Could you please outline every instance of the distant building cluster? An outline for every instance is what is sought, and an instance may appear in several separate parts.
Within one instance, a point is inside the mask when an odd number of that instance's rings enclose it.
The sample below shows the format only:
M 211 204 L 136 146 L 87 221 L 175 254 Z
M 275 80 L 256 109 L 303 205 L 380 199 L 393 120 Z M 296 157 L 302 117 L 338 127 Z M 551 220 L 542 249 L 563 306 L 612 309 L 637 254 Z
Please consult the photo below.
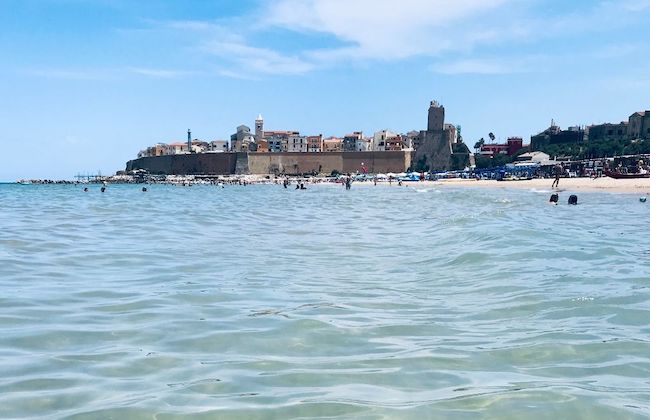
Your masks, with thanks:
M 564 144 L 576 144 L 585 141 L 586 137 L 585 127 L 577 126 L 572 126 L 565 130 L 563 130 L 552 121 L 550 127 L 535 135 L 531 136 L 531 150 L 539 150 L 549 145 Z
M 142 150 L 138 154 L 138 158 L 145 157 L 149 157 L 169 155 L 174 155 L 194 153 L 218 153 L 227 152 L 229 149 L 228 142 L 223 140 L 216 140 L 208 142 L 199 140 L 191 140 L 190 145 L 186 142 L 160 143 Z
M 303 135 L 298 131 L 288 130 L 268 131 L 264 129 L 264 118 L 260 115 L 256 118 L 254 131 L 247 125 L 238 126 L 235 133 L 231 135 L 229 141 L 224 140 L 204 141 L 195 139 L 185 142 L 177 141 L 169 143 L 159 143 L 138 152 L 138 158 L 171 155 L 198 153 L 245 152 L 270 153 L 295 153 L 389 151 L 415 151 L 422 142 L 424 132 L 414 130 L 407 133 L 397 133 L 390 130 L 382 130 L 375 133 L 371 136 L 367 136 L 361 131 L 356 131 L 340 137 L 333 136 L 325 137 L 321 134 L 315 135 Z M 440 110 L 438 117 L 439 121 L 429 121 L 430 127 L 435 126 L 439 131 L 444 132 L 445 139 L 451 144 L 459 143 L 459 130 L 455 125 L 444 123 L 444 108 L 436 104 L 436 109 Z
M 586 133 L 589 141 L 612 140 L 650 140 L 650 110 L 632 113 L 627 122 L 621 122 L 617 124 L 605 123 L 607 124 L 594 125 L 586 127 Z
M 650 140 L 650 111 L 634 112 L 628 120 L 618 123 L 609 123 L 585 126 L 572 126 L 562 130 L 553 120 L 550 126 L 541 132 L 531 136 L 530 150 L 542 150 L 549 146 L 557 145 L 578 144 L 602 141 L 633 141 Z M 481 144 L 479 151 L 480 155 L 489 156 L 502 155 L 513 156 L 526 146 L 521 137 L 509 137 L 506 143 L 491 143 Z
M 627 122 L 598 124 L 582 127 L 576 126 L 563 130 L 552 122 L 551 126 L 539 134 L 531 136 L 531 150 L 538 150 L 546 146 L 560 144 L 575 144 L 587 142 L 610 141 L 631 141 L 650 140 L 650 110 L 632 113 Z

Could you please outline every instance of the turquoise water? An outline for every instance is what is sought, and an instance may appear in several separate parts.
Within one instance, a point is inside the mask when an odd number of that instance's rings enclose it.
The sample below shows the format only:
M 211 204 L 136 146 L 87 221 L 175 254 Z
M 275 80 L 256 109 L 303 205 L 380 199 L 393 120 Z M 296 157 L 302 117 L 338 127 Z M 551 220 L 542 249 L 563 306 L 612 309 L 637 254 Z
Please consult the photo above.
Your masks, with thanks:
M 566 206 L 567 193 L 561 194 L 561 206 L 547 206 L 548 192 L 355 186 L 350 192 L 335 186 L 311 187 L 305 192 L 275 186 L 177 187 L 152 185 L 145 194 L 136 186 L 112 186 L 102 195 L 96 186 L 84 194 L 80 187 L 1 185 L 0 198 L 0 418 L 237 418 L 420 419 L 424 418 L 601 419 L 650 417 L 650 206 L 632 195 L 580 193 L 580 206 Z

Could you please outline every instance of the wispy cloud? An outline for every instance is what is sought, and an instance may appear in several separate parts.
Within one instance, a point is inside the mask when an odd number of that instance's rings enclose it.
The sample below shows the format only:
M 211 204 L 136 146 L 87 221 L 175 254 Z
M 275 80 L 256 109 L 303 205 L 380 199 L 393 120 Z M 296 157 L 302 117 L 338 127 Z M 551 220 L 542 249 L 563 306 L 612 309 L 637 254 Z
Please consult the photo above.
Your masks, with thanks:
M 202 50 L 211 55 L 234 62 L 242 74 L 252 73 L 296 75 L 303 74 L 313 69 L 313 65 L 296 56 L 284 55 L 276 51 L 270 49 L 254 47 L 242 43 L 232 42 L 225 42 L 213 41 L 203 45 Z
M 174 70 L 164 69 L 146 68 L 130 67 L 127 69 L 132 73 L 147 77 L 168 79 L 181 77 L 196 74 L 198 73 L 196 71 Z
M 288 30 L 318 32 L 332 35 L 341 41 L 344 45 L 338 48 L 311 51 L 309 55 L 322 60 L 342 59 L 370 59 L 395 60 L 420 55 L 431 55 L 453 48 L 466 48 L 466 43 L 481 40 L 480 31 L 468 31 L 467 27 L 461 28 L 457 25 L 464 20 L 477 17 L 481 13 L 493 11 L 514 0 L 458 0 L 451 2 L 444 0 L 359 0 L 352 2 L 345 0 L 281 0 L 270 4 L 265 24 L 281 27 Z
M 48 68 L 44 68 L 42 69 L 28 69 L 23 71 L 24 74 L 41 78 L 70 80 L 91 81 L 111 80 L 117 78 L 117 72 L 113 69 L 70 69 Z
M 218 75 L 234 79 L 254 81 L 259 81 L 261 78 L 246 73 L 225 69 L 220 69 L 216 71 Z
M 641 11 L 645 10 L 650 9 L 650 0 L 626 0 L 619 3 L 624 9 L 635 12 Z
M 584 37 L 591 33 L 625 27 L 626 23 L 639 18 L 640 12 L 650 8 L 650 0 L 603 0 L 595 2 L 590 7 L 566 5 L 554 12 L 553 0 L 526 2 L 518 0 L 360 0 L 261 0 L 258 12 L 226 20 L 189 20 L 150 22 L 156 31 L 169 31 L 199 55 L 205 65 L 220 69 L 215 73 L 227 77 L 255 79 L 263 76 L 302 75 L 319 69 L 376 62 L 393 62 L 418 58 L 430 58 L 438 62 L 430 68 L 435 72 L 449 74 L 471 73 L 488 75 L 525 72 L 541 70 L 531 55 L 546 53 L 545 42 L 569 36 Z M 135 73 L 160 78 L 182 77 L 183 72 L 168 70 L 153 70 L 134 67 Z M 291 47 L 281 42 L 277 36 L 266 39 L 264 34 L 279 32 L 292 39 Z M 329 41 L 321 46 L 315 41 L 301 48 L 300 38 L 315 40 L 324 35 Z M 512 51 L 523 45 L 528 57 L 517 59 Z M 625 53 L 620 51 L 602 49 L 601 55 Z M 492 52 L 493 58 L 484 58 Z
M 168 79 L 186 76 L 199 73 L 195 71 L 176 70 L 134 67 L 127 67 L 125 68 L 115 68 L 75 69 L 50 68 L 36 69 L 25 69 L 22 73 L 28 75 L 42 78 L 83 81 L 101 81 L 122 80 L 133 74 L 141 76 L 153 78 Z
M 534 72 L 538 73 L 542 72 L 546 72 L 552 69 L 553 63 L 549 55 L 535 55 L 519 56 L 513 55 L 509 56 L 473 58 L 463 58 L 434 64 L 429 68 L 434 72 L 442 74 L 455 75 L 465 74 L 488 75 L 499 75 L 529 73 Z

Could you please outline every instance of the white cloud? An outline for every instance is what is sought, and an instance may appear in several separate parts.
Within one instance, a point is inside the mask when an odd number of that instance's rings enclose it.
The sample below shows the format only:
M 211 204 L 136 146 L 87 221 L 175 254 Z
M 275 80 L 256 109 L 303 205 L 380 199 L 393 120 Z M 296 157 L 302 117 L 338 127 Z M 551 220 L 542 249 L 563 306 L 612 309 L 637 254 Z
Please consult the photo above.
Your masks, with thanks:
M 429 55 L 453 48 L 466 48 L 462 43 L 481 41 L 481 31 L 471 32 L 457 25 L 463 20 L 476 17 L 481 13 L 492 11 L 514 0 L 456 0 L 452 2 L 444 0 L 281 0 L 270 4 L 265 23 L 272 26 L 277 26 L 296 31 L 307 31 L 331 34 L 345 44 L 344 47 L 310 52 L 311 57 L 324 60 L 358 58 L 389 59 L 399 59 L 420 55 Z
M 233 62 L 236 66 L 236 70 L 244 75 L 252 73 L 294 75 L 303 74 L 313 69 L 313 65 L 297 56 L 285 55 L 271 49 L 253 47 L 239 42 L 217 41 L 212 41 L 203 45 L 201 49 L 207 53 Z
M 568 36 L 585 37 L 590 33 L 622 28 L 641 14 L 633 12 L 650 7 L 650 0 L 601 0 L 588 7 L 574 7 L 573 11 L 553 12 L 553 0 L 528 1 L 521 0 L 266 0 L 257 13 L 227 20 L 158 22 L 158 28 L 175 31 L 175 35 L 194 45 L 194 49 L 209 59 L 208 64 L 217 68 L 216 73 L 228 77 L 251 79 L 264 75 L 301 75 L 317 69 L 350 64 L 366 64 L 379 61 L 397 61 L 417 57 L 431 57 L 439 62 L 430 69 L 442 73 L 455 74 L 464 73 L 499 74 L 540 70 L 529 61 L 536 48 L 543 55 L 550 40 L 558 40 Z M 528 57 L 515 64 L 504 64 L 496 55 L 514 56 L 514 46 L 525 46 Z M 327 35 L 327 48 L 316 45 L 301 46 L 300 39 L 315 35 Z M 282 38 L 277 36 L 279 30 L 293 32 L 291 47 L 282 44 Z M 160 71 L 148 73 L 154 77 L 172 77 Z M 482 59 L 494 46 L 493 59 Z M 264 36 L 267 32 L 275 35 L 267 40 Z M 318 42 L 319 37 L 311 37 L 309 42 Z M 617 54 L 613 50 L 602 54 Z

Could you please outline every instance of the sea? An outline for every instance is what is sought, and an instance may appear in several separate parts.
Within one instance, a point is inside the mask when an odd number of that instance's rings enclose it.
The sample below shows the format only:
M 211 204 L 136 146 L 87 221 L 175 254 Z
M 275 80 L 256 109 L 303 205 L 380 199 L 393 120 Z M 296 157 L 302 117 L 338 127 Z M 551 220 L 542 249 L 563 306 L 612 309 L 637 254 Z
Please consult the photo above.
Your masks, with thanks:
M 80 185 L 0 185 L 0 418 L 69 419 L 637 419 L 650 418 L 650 205 L 639 202 L 639 195 L 579 192 L 577 206 L 566 205 L 570 191 L 560 192 L 560 205 L 548 205 L 550 191 L 420 186 L 416 183 L 405 187 L 354 184 L 349 192 L 339 185 L 308 185 L 306 190 L 284 189 L 281 185 L 169 186 L 109 185 L 104 194 L 93 184 L 86 193 Z

